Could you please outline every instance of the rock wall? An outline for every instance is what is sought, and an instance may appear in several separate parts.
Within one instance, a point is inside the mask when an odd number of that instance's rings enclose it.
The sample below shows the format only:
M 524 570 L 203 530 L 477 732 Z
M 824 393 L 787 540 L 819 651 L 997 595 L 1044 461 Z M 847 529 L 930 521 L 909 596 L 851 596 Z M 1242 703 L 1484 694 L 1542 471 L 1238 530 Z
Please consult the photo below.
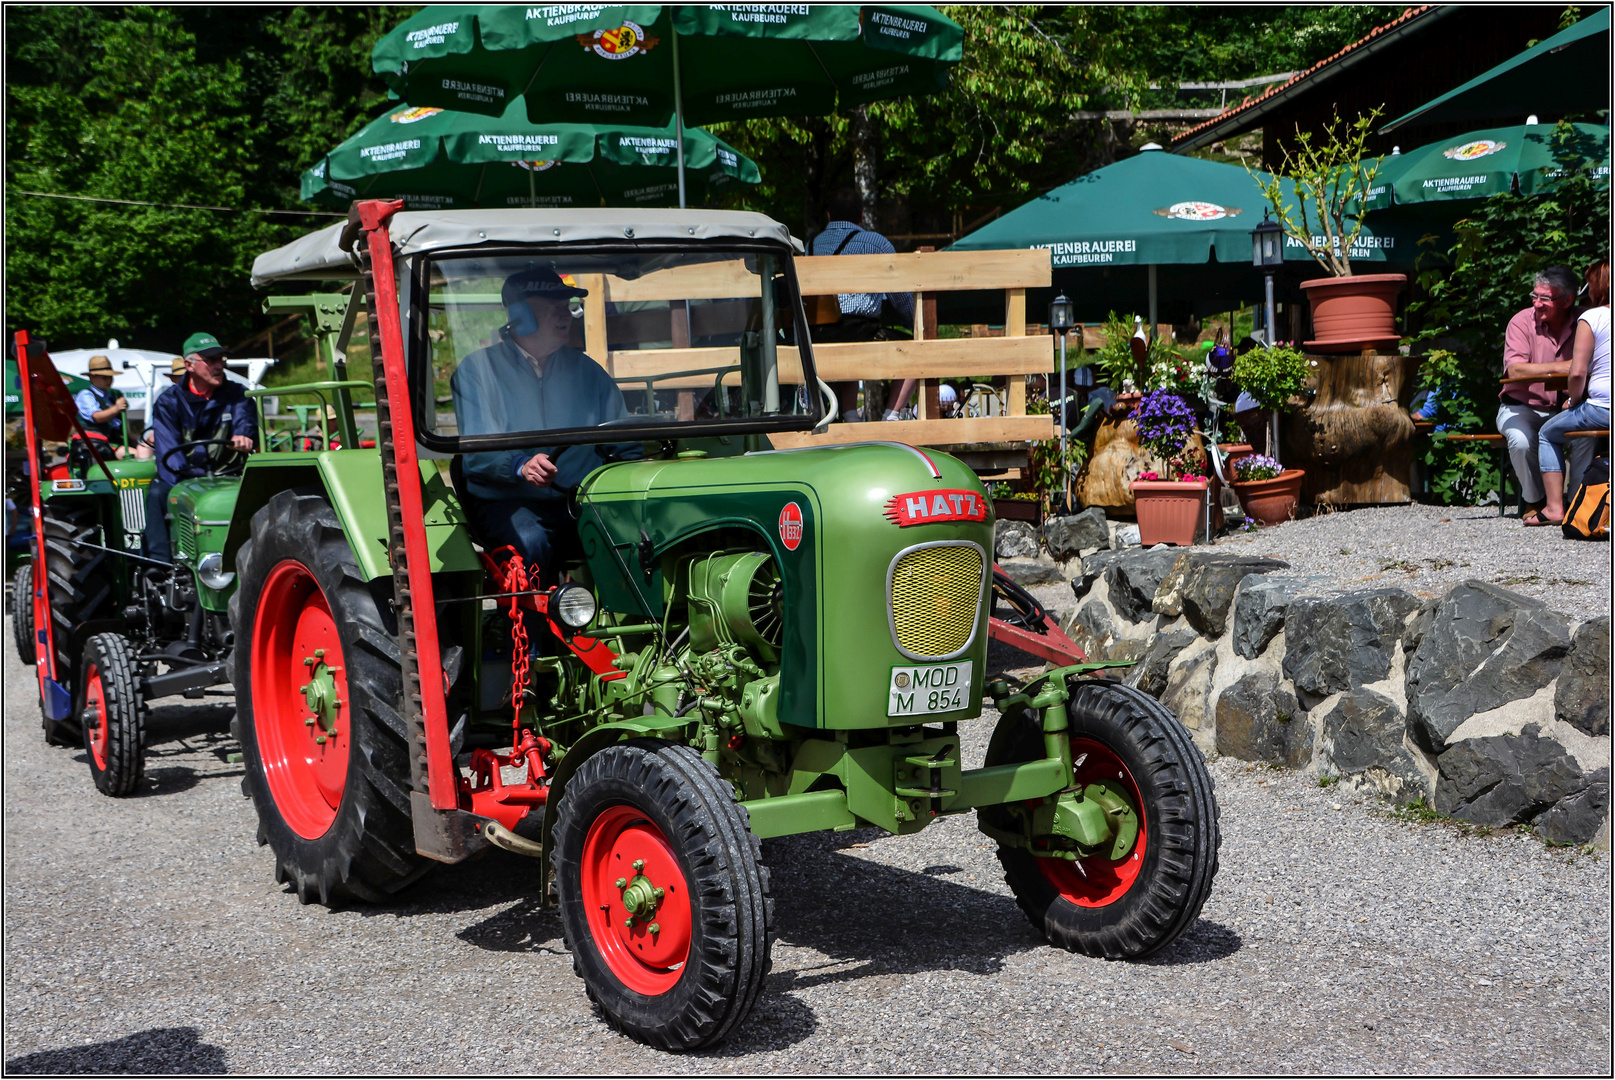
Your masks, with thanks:
M 1421 797 L 1438 811 L 1478 825 L 1527 825 L 1552 842 L 1609 844 L 1610 714 L 1610 617 L 1575 624 L 1539 601 L 1478 581 L 1468 581 L 1429 601 L 1397 588 L 1341 588 L 1321 579 L 1289 574 L 1289 565 L 1276 560 L 1164 548 L 1099 551 L 1084 556 L 1071 583 L 1078 605 L 1064 620 L 1063 629 L 1093 658 L 1136 660 L 1125 679 L 1177 712 L 1203 751 L 1310 771 L 1406 803 Z

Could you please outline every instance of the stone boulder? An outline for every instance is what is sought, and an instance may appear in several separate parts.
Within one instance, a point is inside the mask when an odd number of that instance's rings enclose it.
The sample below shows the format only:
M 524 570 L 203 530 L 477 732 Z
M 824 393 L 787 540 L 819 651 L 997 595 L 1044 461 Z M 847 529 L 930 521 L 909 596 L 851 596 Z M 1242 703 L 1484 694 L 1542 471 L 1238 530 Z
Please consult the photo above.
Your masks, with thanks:
M 1591 839 L 1602 820 L 1602 808 L 1607 805 L 1608 769 L 1599 769 L 1590 777 L 1583 774 L 1577 762 L 1557 740 L 1541 736 L 1539 725 L 1527 724 L 1519 733 L 1461 739 L 1437 758 L 1438 775 L 1433 800 L 1436 811 L 1481 825 L 1498 826 L 1542 822 L 1567 842 L 1581 843 Z M 1595 783 L 1602 786 L 1601 791 L 1588 791 Z
M 1039 554 L 1039 548 L 1035 530 L 1031 524 L 1023 521 L 999 519 L 995 526 L 995 556 L 1000 560 L 1019 557 L 1034 558 Z
M 1054 559 L 1062 561 L 1078 557 L 1087 552 L 1109 549 L 1110 535 L 1104 511 L 1098 507 L 1091 507 L 1075 515 L 1048 518 L 1043 524 L 1042 536 L 1050 554 Z
M 1593 736 L 1610 735 L 1610 639 L 1611 619 L 1608 615 L 1582 623 L 1575 631 L 1570 651 L 1559 674 L 1554 703 L 1556 717 Z
M 1112 538 L 1112 546 L 1117 549 L 1129 547 L 1135 547 L 1141 544 L 1141 535 L 1138 525 L 1134 523 L 1119 526 Z
M 1058 566 L 1046 557 L 1032 558 L 1015 557 L 999 559 L 997 565 L 1005 574 L 1022 587 L 1030 586 L 1062 583 L 1065 579 Z
M 1333 771 L 1342 777 L 1359 778 L 1399 803 L 1409 802 L 1418 796 L 1427 794 L 1425 777 L 1404 743 L 1406 718 L 1395 702 L 1381 694 L 1361 686 L 1341 694 L 1334 705 L 1321 719 L 1321 733 L 1331 747 L 1329 758 Z
M 1186 551 L 1179 555 L 1172 568 L 1159 584 L 1153 606 L 1155 611 L 1169 617 L 1183 616 L 1203 636 L 1214 638 L 1222 636 L 1227 627 L 1227 619 L 1237 587 L 1244 578 L 1253 574 L 1265 574 L 1288 568 L 1289 563 L 1266 558 L 1209 552 Z
M 1168 668 L 1180 653 L 1197 639 L 1195 632 L 1185 629 L 1180 629 L 1154 634 L 1143 657 L 1127 676 L 1126 684 L 1137 688 L 1150 695 L 1159 699 L 1166 689 Z
M 1088 595 L 1094 583 L 1100 579 L 1110 565 L 1128 553 L 1121 550 L 1106 550 L 1082 557 L 1080 571 L 1070 582 L 1074 595 L 1080 600 Z
M 1217 649 L 1211 641 L 1199 640 L 1177 654 L 1170 662 L 1166 675 L 1166 686 L 1158 698 L 1193 734 L 1203 753 L 1209 753 L 1215 749 L 1212 733 L 1213 726 L 1209 703 L 1218 661 Z
M 1410 730 L 1419 744 L 1437 754 L 1446 748 L 1446 740 L 1469 717 L 1533 695 L 1559 675 L 1571 643 L 1567 621 L 1538 601 L 1476 579 L 1454 587 L 1440 600 L 1406 669 L 1406 692 Z
M 1270 669 L 1259 668 L 1246 674 L 1222 691 L 1215 709 L 1215 742 L 1218 753 L 1249 761 L 1265 761 L 1299 768 L 1310 760 L 1312 749 L 1312 728 L 1295 698 L 1281 683 L 1278 673 Z
M 1150 644 L 1149 632 L 1130 623 L 1127 628 L 1118 627 L 1105 605 L 1094 602 L 1079 606 L 1060 627 L 1090 660 L 1137 661 L 1145 654 Z M 1133 629 L 1134 635 L 1128 636 L 1125 629 Z
M 1407 617 L 1419 608 L 1421 602 L 1411 594 L 1392 587 L 1348 591 L 1326 596 L 1298 598 L 1289 604 L 1284 623 L 1286 645 L 1282 671 L 1294 683 L 1298 699 L 1308 710 L 1332 693 L 1383 680 L 1390 673 L 1396 648 L 1404 632 Z
M 1155 595 L 1162 580 L 1171 570 L 1179 553 L 1171 548 L 1161 548 L 1127 551 L 1108 565 L 1105 572 L 1111 603 L 1119 614 L 1134 623 L 1153 619 Z
M 1325 584 L 1322 578 L 1282 574 L 1248 575 L 1241 579 L 1235 589 L 1232 605 L 1231 643 L 1237 655 L 1253 660 L 1261 655 L 1275 636 L 1284 628 L 1285 616 L 1291 602 L 1302 596 L 1312 595 Z

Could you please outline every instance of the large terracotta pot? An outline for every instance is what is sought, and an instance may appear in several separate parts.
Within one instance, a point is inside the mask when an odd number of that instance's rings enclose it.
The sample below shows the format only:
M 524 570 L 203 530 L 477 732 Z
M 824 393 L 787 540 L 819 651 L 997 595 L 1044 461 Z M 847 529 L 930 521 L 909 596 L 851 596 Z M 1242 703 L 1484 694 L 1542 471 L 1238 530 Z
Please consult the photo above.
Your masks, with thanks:
M 1305 342 L 1305 348 L 1318 353 L 1360 352 L 1367 350 L 1396 352 L 1400 339 L 1395 320 L 1396 299 L 1406 282 L 1404 274 L 1370 274 L 1339 278 L 1322 278 L 1301 282 L 1310 302 L 1315 339 Z
M 1152 481 L 1134 480 L 1132 486 L 1141 544 L 1147 547 L 1160 543 L 1182 546 L 1193 546 L 1197 534 L 1203 527 L 1210 481 L 1187 482 L 1181 481 Z
M 1286 469 L 1277 477 L 1266 480 L 1236 482 L 1232 485 L 1247 516 L 1263 526 L 1277 525 L 1294 518 L 1299 507 L 1301 484 L 1305 470 Z

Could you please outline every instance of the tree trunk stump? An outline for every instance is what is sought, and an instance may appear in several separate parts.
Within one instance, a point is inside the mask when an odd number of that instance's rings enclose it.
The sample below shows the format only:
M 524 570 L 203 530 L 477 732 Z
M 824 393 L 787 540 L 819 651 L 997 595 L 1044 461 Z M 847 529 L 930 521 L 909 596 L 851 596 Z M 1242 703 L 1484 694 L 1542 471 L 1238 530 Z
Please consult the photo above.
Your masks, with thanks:
M 1169 464 L 1138 445 L 1137 423 L 1131 415 L 1119 420 L 1108 416 L 1098 426 L 1089 458 L 1073 480 L 1073 495 L 1083 507 L 1099 506 L 1109 514 L 1133 515 L 1136 507 L 1130 484 L 1141 472 L 1152 471 L 1163 477 L 1167 476 Z M 1191 434 L 1187 445 L 1193 454 L 1204 460 L 1204 449 L 1198 434 Z
M 1309 405 L 1289 411 L 1282 421 L 1283 464 L 1306 470 L 1302 491 L 1302 499 L 1318 505 L 1410 503 L 1410 477 L 1415 429 L 1408 412 L 1419 358 L 1367 351 L 1357 355 L 1309 355 L 1314 371 L 1308 385 L 1317 391 Z

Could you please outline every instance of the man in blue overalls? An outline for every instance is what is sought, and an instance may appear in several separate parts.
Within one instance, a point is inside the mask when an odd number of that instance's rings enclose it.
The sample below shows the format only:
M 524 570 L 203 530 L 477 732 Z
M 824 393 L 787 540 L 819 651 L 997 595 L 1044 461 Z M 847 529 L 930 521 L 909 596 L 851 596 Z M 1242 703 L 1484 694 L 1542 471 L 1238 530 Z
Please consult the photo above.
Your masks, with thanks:
M 596 426 L 628 416 L 620 389 L 598 362 L 567 344 L 572 324 L 570 300 L 587 296 L 587 291 L 564 282 L 553 269 L 530 264 L 504 281 L 501 295 L 509 320 L 493 344 L 473 353 L 460 363 L 450 381 L 460 435 L 494 434 Z M 466 487 L 461 501 L 474 529 L 490 550 L 507 545 L 514 547 L 528 566 L 542 567 L 546 578 L 554 577 L 559 559 L 577 543 L 567 503 L 570 493 L 615 450 L 619 457 L 633 454 L 637 447 L 582 445 L 470 453 L 463 458 Z
M 241 386 L 226 379 L 225 350 L 212 334 L 193 333 L 184 343 L 186 377 L 159 395 L 151 409 L 158 477 L 148 488 L 144 554 L 166 562 L 172 559 L 166 516 L 168 493 L 179 480 L 208 474 L 209 464 L 232 450 L 244 453 L 253 450 L 257 435 L 257 417 Z M 180 453 L 177 447 L 198 440 L 223 440 L 229 446 L 194 446 Z

